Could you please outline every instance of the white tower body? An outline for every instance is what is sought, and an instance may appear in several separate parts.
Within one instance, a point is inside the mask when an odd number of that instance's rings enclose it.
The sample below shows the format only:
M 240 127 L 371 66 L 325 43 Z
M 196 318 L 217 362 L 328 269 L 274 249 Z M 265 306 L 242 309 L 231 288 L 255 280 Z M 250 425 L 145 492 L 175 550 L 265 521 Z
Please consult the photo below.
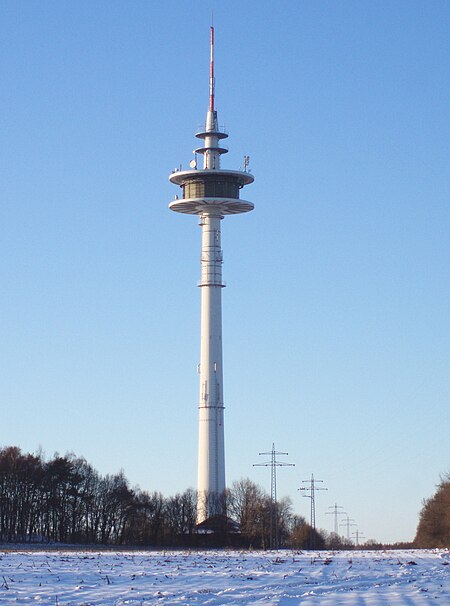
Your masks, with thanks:
M 203 169 L 197 169 L 196 162 L 191 163 L 191 170 L 173 172 L 168 179 L 182 188 L 183 194 L 181 199 L 177 198 L 168 205 L 171 210 L 182 213 L 199 215 L 199 224 L 202 230 L 201 267 L 201 333 L 199 373 L 200 379 L 199 414 L 198 472 L 198 497 L 197 518 L 198 524 L 213 515 L 225 513 L 222 497 L 225 487 L 224 412 L 222 354 L 222 274 L 221 221 L 225 215 L 243 213 L 253 210 L 253 204 L 239 198 L 239 191 L 245 185 L 253 182 L 253 176 L 245 171 L 220 170 L 220 156 L 228 151 L 220 145 L 220 140 L 229 136 L 219 129 L 215 107 L 214 88 L 214 30 L 211 26 L 210 93 L 210 101 L 204 129 L 195 135 L 204 141 L 203 147 L 196 149 L 194 153 L 203 155 Z

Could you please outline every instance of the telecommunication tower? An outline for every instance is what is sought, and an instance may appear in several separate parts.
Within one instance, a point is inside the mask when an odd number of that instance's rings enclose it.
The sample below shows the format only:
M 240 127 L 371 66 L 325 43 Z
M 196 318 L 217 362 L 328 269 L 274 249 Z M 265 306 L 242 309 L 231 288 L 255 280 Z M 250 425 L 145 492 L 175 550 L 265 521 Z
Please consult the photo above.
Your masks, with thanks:
M 199 371 L 200 379 L 198 463 L 198 494 L 197 517 L 198 524 L 213 515 L 225 513 L 222 497 L 225 489 L 224 412 L 222 353 L 222 290 L 224 286 L 222 278 L 221 221 L 226 216 L 252 211 L 255 205 L 239 198 L 240 191 L 244 186 L 253 182 L 255 178 L 247 171 L 248 157 L 244 161 L 244 170 L 221 170 L 220 157 L 228 151 L 220 142 L 228 136 L 219 126 L 215 101 L 214 44 L 214 27 L 210 27 L 210 38 L 209 105 L 204 126 L 195 136 L 202 141 L 202 146 L 194 150 L 194 159 L 190 164 L 190 170 L 175 170 L 169 177 L 170 182 L 181 187 L 182 197 L 171 202 L 168 207 L 176 212 L 199 216 L 199 222 L 202 232 L 201 259 L 201 280 L 198 284 L 201 288 L 201 334 Z M 203 168 L 197 168 L 197 155 L 203 156 Z

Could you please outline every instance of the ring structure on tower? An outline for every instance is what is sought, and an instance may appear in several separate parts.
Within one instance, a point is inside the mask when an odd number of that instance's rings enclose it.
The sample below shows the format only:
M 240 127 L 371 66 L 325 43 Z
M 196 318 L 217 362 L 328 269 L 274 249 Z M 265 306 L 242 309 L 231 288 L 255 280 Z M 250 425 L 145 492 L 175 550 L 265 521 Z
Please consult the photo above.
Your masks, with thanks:
M 254 205 L 250 202 L 240 199 L 239 194 L 242 187 L 253 182 L 254 178 L 250 173 L 239 171 L 203 169 L 205 170 L 198 170 L 176 171 L 170 175 L 169 180 L 182 188 L 183 199 L 176 199 L 169 204 L 169 208 L 174 211 L 187 214 L 217 213 L 223 216 L 248 212 L 254 209 Z

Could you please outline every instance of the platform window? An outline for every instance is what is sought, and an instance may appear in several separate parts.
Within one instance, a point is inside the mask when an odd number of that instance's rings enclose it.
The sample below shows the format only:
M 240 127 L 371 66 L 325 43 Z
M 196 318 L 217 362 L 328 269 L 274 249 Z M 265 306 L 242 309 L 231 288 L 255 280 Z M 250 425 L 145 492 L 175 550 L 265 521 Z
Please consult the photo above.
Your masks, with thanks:
M 200 180 L 196 179 L 183 184 L 183 198 L 191 198 L 214 197 L 239 199 L 239 187 L 237 183 L 232 181 Z
M 197 181 L 189 181 L 183 185 L 183 198 L 199 198 L 204 197 L 205 193 L 205 189 L 204 182 L 195 180 Z

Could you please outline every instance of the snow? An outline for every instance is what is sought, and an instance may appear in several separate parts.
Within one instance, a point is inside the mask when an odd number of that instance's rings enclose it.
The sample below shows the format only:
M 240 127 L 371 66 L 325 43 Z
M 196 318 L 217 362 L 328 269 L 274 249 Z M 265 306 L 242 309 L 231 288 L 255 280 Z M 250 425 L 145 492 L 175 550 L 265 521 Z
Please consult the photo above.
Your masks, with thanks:
M 292 551 L 264 552 L 216 551 L 199 552 L 177 551 L 102 552 L 84 551 L 0 551 L 0 605 L 102 606 L 142 606 L 153 604 L 164 606 L 276 605 L 281 606 L 397 606 L 450 605 L 450 550 L 359 551 L 351 552 L 298 552 Z

